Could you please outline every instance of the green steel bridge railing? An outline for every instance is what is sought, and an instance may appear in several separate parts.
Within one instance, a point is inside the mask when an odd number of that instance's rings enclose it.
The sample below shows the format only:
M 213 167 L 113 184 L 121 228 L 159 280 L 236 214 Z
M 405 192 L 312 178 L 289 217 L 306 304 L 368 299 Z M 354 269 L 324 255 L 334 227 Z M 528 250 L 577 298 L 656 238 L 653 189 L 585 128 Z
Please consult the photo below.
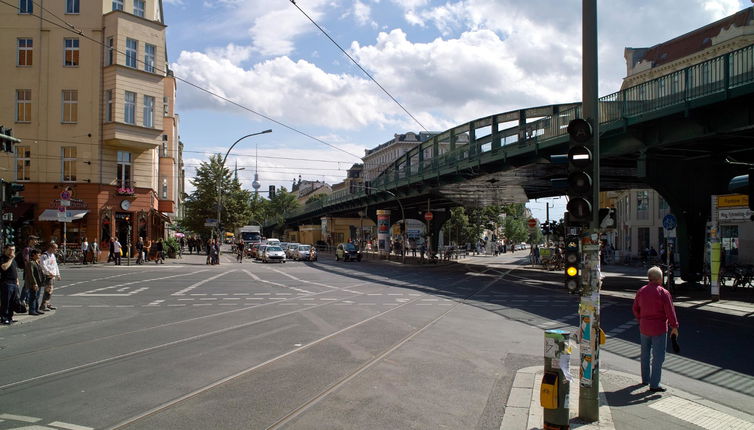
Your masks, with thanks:
M 388 190 L 455 172 L 460 168 L 506 157 L 518 155 L 562 142 L 567 134 L 566 127 L 571 120 L 581 116 L 580 102 L 511 111 L 477 119 L 442 132 L 423 142 L 396 160 L 381 174 L 369 183 L 370 194 L 376 194 L 382 189 Z M 736 96 L 751 93 L 754 87 L 754 44 L 599 98 L 600 131 L 606 131 L 672 114 L 693 107 L 712 104 Z M 340 190 L 323 199 L 287 213 L 286 218 L 319 212 L 328 207 L 366 196 L 365 191 Z M 458 135 L 467 135 L 466 143 L 459 143 Z M 513 122 L 517 123 L 512 126 L 501 128 Z

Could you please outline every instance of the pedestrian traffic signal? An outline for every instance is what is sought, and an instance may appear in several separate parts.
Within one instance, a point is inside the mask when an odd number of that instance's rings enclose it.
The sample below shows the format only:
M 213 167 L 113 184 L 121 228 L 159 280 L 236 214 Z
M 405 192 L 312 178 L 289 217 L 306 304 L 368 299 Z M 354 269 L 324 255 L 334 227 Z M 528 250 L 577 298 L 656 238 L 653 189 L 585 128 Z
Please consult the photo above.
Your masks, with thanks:
M 579 268 L 581 259 L 579 249 L 579 236 L 566 236 L 564 252 L 564 265 L 566 278 L 565 279 L 565 285 L 569 292 L 573 294 L 580 289 L 580 283 Z
M 15 242 L 15 233 L 14 229 L 10 226 L 5 226 L 3 229 L 3 237 L 4 245 L 13 245 Z
M 587 226 L 592 219 L 593 207 L 592 199 L 593 189 L 592 173 L 594 160 L 590 148 L 593 144 L 593 131 L 590 123 L 583 119 L 578 118 L 570 121 L 567 129 L 569 136 L 568 169 L 568 184 L 567 193 L 569 200 L 567 207 L 569 215 L 569 222 L 573 225 Z

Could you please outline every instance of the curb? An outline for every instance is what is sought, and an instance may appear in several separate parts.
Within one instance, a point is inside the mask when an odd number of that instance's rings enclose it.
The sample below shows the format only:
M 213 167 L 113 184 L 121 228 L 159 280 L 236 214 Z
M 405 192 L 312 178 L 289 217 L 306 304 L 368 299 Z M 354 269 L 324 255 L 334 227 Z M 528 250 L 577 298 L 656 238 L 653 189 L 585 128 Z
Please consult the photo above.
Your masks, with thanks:
M 747 429 L 754 429 L 754 416 L 687 392 L 663 385 L 667 390 L 658 401 L 647 405 L 647 407 L 663 412 L 675 418 L 706 429 L 728 428 Z M 543 425 L 543 409 L 539 403 L 541 377 L 545 368 L 541 365 L 523 368 L 517 371 L 506 405 L 503 420 L 499 430 L 525 429 L 530 430 L 541 429 Z M 576 417 L 578 409 L 578 383 L 570 383 L 570 424 L 573 429 L 593 430 L 600 429 L 615 430 L 610 407 L 601 384 L 599 396 L 599 408 L 600 422 L 586 423 Z M 600 375 L 617 377 L 627 380 L 627 386 L 638 385 L 641 381 L 640 376 L 615 370 L 601 370 Z M 578 375 L 579 368 L 575 365 L 571 369 L 571 374 Z

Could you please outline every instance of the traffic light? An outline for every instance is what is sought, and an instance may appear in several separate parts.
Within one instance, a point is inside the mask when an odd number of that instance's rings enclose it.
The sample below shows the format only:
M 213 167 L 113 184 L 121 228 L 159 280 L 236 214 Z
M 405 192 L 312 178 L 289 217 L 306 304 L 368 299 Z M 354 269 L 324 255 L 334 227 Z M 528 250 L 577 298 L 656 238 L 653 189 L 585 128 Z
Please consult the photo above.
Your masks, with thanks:
M 9 203 L 12 205 L 16 205 L 21 203 L 24 201 L 24 197 L 20 195 L 20 192 L 24 191 L 25 187 L 24 184 L 18 183 L 8 183 L 9 191 L 7 194 L 9 197 Z
M 276 190 L 274 185 L 270 185 L 269 188 L 269 198 L 271 199 L 275 197 L 275 194 Z
M 565 280 L 565 286 L 571 294 L 576 293 L 580 288 L 580 283 L 579 268 L 580 264 L 579 237 L 571 235 L 566 237 L 565 243 L 564 256 Z
M 548 223 L 543 223 L 542 222 L 541 227 L 542 234 L 546 236 L 550 234 L 550 224 Z
M 567 193 L 569 200 L 567 207 L 570 225 L 588 226 L 592 219 L 593 207 L 592 197 L 593 189 L 592 173 L 593 169 L 593 158 L 590 148 L 593 144 L 593 131 L 591 125 L 584 119 L 578 118 L 569 122 L 567 130 L 569 135 L 568 170 L 568 186 Z
M 11 245 L 15 243 L 15 234 L 14 229 L 10 226 L 5 226 L 3 229 L 4 244 L 7 245 Z
M 13 144 L 18 143 L 21 141 L 12 136 L 12 129 L 6 129 L 2 126 L 0 126 L 0 148 L 3 152 L 14 153 Z

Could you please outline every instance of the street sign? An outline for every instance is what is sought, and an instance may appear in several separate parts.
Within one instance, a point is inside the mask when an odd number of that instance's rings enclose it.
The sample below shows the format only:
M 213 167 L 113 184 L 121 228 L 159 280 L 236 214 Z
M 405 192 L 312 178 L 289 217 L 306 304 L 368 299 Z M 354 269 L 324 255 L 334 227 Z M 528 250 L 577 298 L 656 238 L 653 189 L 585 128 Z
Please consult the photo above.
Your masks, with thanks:
M 675 229 L 677 225 L 677 221 L 675 217 L 671 214 L 667 214 L 663 219 L 663 227 L 667 230 L 671 230 Z
M 527 220 L 527 225 L 531 231 L 532 230 L 535 229 L 537 225 L 537 220 L 533 218 L 531 218 Z
M 431 221 L 433 218 L 433 213 L 428 211 L 424 213 L 424 219 L 428 221 Z
M 68 191 L 63 191 L 60 195 L 60 199 L 63 200 L 70 200 L 71 196 L 71 193 Z
M 216 219 L 205 219 L 204 227 L 217 227 L 218 225 L 218 220 Z

